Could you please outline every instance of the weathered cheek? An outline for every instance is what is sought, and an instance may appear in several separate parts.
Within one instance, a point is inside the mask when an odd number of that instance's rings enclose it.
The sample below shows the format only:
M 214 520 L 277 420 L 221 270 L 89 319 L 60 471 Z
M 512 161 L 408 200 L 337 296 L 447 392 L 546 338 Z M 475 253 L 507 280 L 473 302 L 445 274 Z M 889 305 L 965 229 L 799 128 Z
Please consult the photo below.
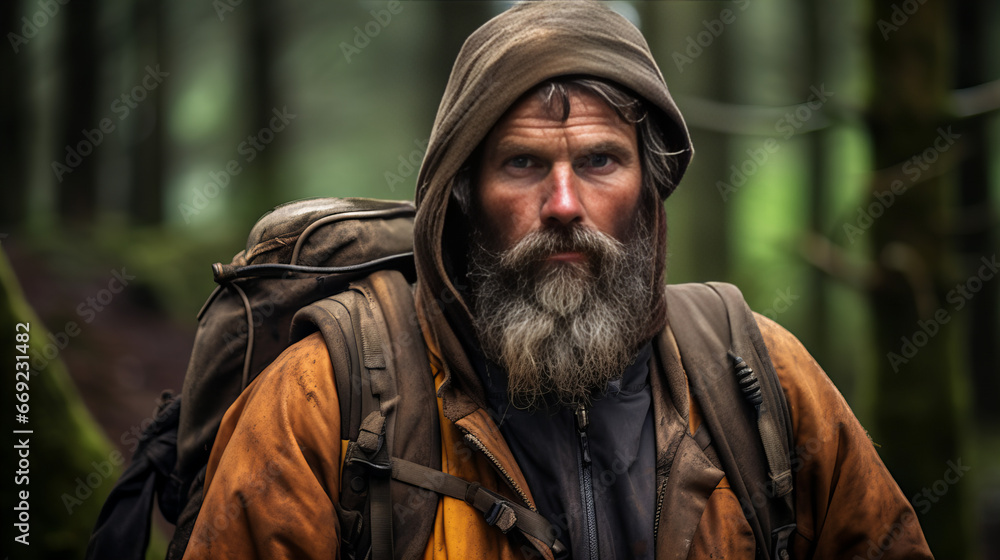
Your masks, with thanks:
M 484 223 L 474 225 L 483 229 L 494 247 L 508 247 L 516 229 L 519 219 L 511 197 L 493 197 L 489 199 L 483 198 L 484 211 Z
M 638 218 L 639 212 L 639 206 L 641 199 L 640 193 L 637 189 L 635 193 L 622 193 L 618 197 L 605 207 L 605 215 L 606 223 L 612 227 L 616 238 L 620 240 L 628 238 L 636 225 L 635 222 Z
M 533 229 L 537 229 L 536 224 L 538 224 L 538 212 L 534 209 L 529 210 L 523 207 L 518 208 L 512 208 L 510 212 L 505 216 L 506 224 L 503 233 L 505 243 L 508 247 L 514 244 L 521 239 Z
M 519 190 L 510 193 L 499 206 L 500 212 L 498 216 L 500 225 L 502 224 L 505 237 L 518 239 L 539 221 L 541 202 L 537 192 L 533 191 Z

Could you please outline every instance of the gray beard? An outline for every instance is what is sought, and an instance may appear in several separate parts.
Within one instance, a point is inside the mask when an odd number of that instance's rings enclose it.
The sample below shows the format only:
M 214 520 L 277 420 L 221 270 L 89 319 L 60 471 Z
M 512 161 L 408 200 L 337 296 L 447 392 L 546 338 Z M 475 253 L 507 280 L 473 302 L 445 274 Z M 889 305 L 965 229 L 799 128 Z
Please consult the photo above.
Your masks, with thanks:
M 505 368 L 508 376 L 508 395 L 513 406 L 533 409 L 545 403 L 560 405 L 587 404 L 595 392 L 603 392 L 609 381 L 620 378 L 644 341 L 655 300 L 663 291 L 652 285 L 655 252 L 652 230 L 641 215 L 629 241 L 624 244 L 608 235 L 581 226 L 534 231 L 508 250 L 498 252 L 488 249 L 483 233 L 475 232 L 470 253 L 470 278 L 474 295 L 475 328 L 486 357 Z M 547 256 L 565 251 L 577 251 L 587 256 L 585 263 L 544 262 Z

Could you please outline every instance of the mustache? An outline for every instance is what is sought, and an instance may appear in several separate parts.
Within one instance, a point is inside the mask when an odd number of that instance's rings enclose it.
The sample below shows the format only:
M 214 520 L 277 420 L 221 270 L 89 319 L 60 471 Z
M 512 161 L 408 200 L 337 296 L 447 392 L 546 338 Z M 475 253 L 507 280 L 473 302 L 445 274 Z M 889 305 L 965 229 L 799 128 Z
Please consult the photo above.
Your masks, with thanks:
M 543 227 L 526 235 L 505 250 L 489 250 L 487 232 L 473 231 L 469 276 L 472 285 L 474 326 L 484 354 L 507 371 L 507 392 L 512 404 L 522 409 L 590 401 L 594 393 L 603 391 L 609 381 L 621 375 L 642 341 L 658 291 L 652 283 L 655 256 L 650 229 L 639 223 L 630 238 L 623 242 L 610 235 L 579 224 Z M 547 257 L 564 252 L 576 252 L 585 256 L 582 262 L 546 262 Z
M 609 235 L 584 226 L 573 225 L 556 228 L 545 228 L 529 233 L 509 249 L 499 252 L 497 260 L 500 267 L 506 270 L 518 272 L 530 272 L 535 270 L 550 256 L 561 253 L 576 252 L 586 256 L 588 263 L 596 274 L 603 263 L 626 249 L 625 244 Z

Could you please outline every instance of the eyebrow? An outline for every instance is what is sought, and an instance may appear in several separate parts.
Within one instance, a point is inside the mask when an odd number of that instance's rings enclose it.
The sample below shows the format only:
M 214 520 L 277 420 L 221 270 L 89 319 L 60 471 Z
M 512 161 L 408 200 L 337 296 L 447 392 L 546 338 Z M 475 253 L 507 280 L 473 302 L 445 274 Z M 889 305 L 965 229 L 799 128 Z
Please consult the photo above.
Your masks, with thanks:
M 619 141 L 613 140 L 606 141 L 602 141 L 588 147 L 588 153 L 608 153 L 624 161 L 631 158 L 634 152 L 630 151 L 628 147 Z
M 513 140 L 501 139 L 492 151 L 497 156 L 503 159 L 515 154 L 526 153 L 534 153 L 537 148 L 530 147 L 522 143 Z
M 631 159 L 632 152 L 625 144 L 617 140 L 606 140 L 585 146 L 585 152 L 589 154 L 604 153 L 610 154 L 624 161 Z M 495 156 L 501 159 L 505 159 L 514 155 L 523 154 L 533 154 L 538 151 L 537 146 L 529 146 L 516 140 L 503 139 L 498 142 L 493 151 Z

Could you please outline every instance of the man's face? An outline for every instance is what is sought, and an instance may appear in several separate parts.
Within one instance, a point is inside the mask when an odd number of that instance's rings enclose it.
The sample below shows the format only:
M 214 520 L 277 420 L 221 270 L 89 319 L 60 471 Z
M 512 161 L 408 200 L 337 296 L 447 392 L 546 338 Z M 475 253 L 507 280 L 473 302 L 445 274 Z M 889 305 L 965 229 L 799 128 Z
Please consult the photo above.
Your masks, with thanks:
M 582 93 L 569 95 L 569 117 L 561 121 L 563 108 L 546 102 L 536 93 L 516 105 L 494 128 L 484 142 L 473 220 L 473 237 L 469 253 L 476 331 L 485 355 L 506 369 L 508 394 L 517 405 L 536 406 L 545 402 L 566 404 L 586 402 L 611 380 L 620 377 L 639 346 L 647 329 L 647 317 L 658 293 L 653 285 L 655 255 L 652 213 L 641 209 L 642 176 L 634 125 L 626 124 L 599 98 Z
M 584 226 L 624 241 L 630 236 L 638 210 L 642 185 L 642 173 L 634 125 L 625 122 L 601 99 L 587 92 L 570 94 L 570 112 L 567 119 L 560 120 L 561 106 L 554 110 L 544 102 L 540 95 L 531 95 L 516 104 L 494 127 L 485 140 L 477 184 L 478 215 L 484 220 L 484 230 L 494 250 L 505 250 L 529 233 L 543 229 L 564 226 Z M 571 262 L 583 259 L 582 254 L 569 252 L 552 255 L 549 260 Z

